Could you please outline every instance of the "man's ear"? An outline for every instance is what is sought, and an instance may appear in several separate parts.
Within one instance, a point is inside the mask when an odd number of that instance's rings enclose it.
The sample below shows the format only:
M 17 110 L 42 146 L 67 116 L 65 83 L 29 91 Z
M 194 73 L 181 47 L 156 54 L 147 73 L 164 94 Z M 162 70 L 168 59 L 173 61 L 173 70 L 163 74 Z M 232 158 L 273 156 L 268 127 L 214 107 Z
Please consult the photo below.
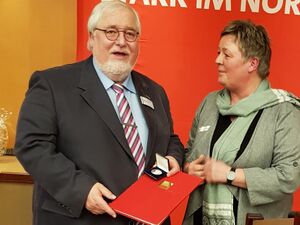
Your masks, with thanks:
M 90 32 L 88 38 L 87 45 L 87 49 L 90 51 L 92 51 L 93 46 L 92 41 L 93 43 L 94 36 L 92 32 Z
M 254 58 L 250 58 L 249 61 L 249 65 L 248 72 L 252 72 L 258 69 L 258 68 L 260 62 L 258 58 L 256 57 L 252 57 Z

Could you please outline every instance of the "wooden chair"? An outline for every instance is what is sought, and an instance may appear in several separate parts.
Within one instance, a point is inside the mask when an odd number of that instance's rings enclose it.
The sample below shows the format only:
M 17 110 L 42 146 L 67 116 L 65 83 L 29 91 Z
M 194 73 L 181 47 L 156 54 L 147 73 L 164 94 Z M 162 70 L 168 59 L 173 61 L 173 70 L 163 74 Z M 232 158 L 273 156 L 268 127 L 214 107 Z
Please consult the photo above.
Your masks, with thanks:
M 268 219 L 264 219 L 262 215 L 257 213 L 247 213 L 246 218 L 246 224 L 244 225 L 300 225 L 300 212 L 292 212 L 289 214 L 289 218 L 284 218 Z

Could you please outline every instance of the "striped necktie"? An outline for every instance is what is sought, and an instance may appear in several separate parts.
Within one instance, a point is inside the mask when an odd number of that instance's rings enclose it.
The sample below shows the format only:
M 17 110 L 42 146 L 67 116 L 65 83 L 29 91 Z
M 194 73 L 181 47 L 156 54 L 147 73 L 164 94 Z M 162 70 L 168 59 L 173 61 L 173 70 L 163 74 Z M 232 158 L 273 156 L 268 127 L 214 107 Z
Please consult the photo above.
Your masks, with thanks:
M 121 122 L 123 126 L 124 132 L 131 151 L 133 157 L 138 167 L 139 175 L 137 176 L 140 176 L 144 169 L 145 165 L 145 158 L 140 138 L 136 124 L 135 124 L 133 116 L 128 102 L 125 96 L 124 92 L 124 88 L 121 84 L 115 83 L 112 87 L 113 89 L 116 93 L 116 97 L 117 105 Z

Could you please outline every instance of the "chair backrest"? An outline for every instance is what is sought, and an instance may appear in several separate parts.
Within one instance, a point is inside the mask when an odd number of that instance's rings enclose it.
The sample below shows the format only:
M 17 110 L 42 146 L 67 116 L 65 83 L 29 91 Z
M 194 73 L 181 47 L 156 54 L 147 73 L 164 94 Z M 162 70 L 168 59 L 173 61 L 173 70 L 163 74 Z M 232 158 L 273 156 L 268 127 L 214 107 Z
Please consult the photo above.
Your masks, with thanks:
M 300 212 L 293 212 L 289 214 L 289 217 L 291 218 L 284 218 L 268 219 L 264 219 L 262 215 L 257 213 L 247 213 L 246 220 L 246 225 L 300 225 Z

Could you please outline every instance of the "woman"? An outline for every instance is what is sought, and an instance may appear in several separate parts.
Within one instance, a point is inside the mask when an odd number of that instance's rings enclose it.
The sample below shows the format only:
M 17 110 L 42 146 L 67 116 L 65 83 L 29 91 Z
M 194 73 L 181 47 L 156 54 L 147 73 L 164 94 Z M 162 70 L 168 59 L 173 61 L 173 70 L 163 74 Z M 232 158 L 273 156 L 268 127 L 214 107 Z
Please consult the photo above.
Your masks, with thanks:
M 300 177 L 300 110 L 300 103 L 299 99 L 285 91 L 270 88 L 268 80 L 271 52 L 268 35 L 262 26 L 257 26 L 249 21 L 234 21 L 224 28 L 221 34 L 216 61 L 218 68 L 218 82 L 225 88 L 207 96 L 198 109 L 191 129 L 188 143 L 184 170 L 189 174 L 195 175 L 205 179 L 206 183 L 193 192 L 189 201 L 185 217 L 184 224 L 244 225 L 246 212 L 261 213 L 265 218 L 276 217 L 286 217 L 291 209 L 293 193 L 299 185 Z

